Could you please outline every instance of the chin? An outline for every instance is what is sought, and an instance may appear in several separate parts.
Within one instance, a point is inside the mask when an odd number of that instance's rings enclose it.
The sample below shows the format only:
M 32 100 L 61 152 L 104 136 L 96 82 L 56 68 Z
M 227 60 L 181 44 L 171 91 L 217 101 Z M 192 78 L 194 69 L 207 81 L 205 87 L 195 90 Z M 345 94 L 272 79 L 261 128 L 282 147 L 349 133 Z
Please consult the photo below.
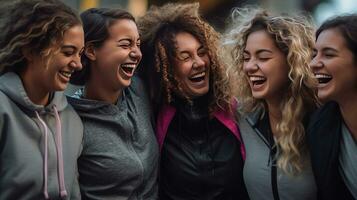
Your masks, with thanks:
M 119 84 L 124 88 L 129 87 L 131 83 L 131 79 L 127 80 L 123 80 L 123 79 L 119 81 Z
M 55 92 L 56 91 L 63 91 L 67 88 L 68 84 L 63 85 L 61 84 L 62 85 L 57 85 L 53 88 Z

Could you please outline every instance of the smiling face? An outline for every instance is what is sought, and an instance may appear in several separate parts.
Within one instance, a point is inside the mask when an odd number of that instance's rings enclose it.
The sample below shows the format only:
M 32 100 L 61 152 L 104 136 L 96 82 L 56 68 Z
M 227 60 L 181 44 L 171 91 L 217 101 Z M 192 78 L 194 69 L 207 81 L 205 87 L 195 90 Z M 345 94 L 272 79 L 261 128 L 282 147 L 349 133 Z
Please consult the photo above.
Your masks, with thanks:
M 189 97 L 193 99 L 204 95 L 208 93 L 209 87 L 210 60 L 207 50 L 193 35 L 186 32 L 180 32 L 175 36 L 177 50 L 174 69 L 176 78 L 180 81 L 181 85 L 184 95 Z
M 25 70 L 23 75 L 27 79 L 37 83 L 35 84 L 44 92 L 48 92 L 61 91 L 65 90 L 69 82 L 72 73 L 76 70 L 80 70 L 82 67 L 80 60 L 80 57 L 83 51 L 84 43 L 84 34 L 82 26 L 78 25 L 68 29 L 64 34 L 63 42 L 58 45 L 60 46 L 52 47 L 53 51 L 52 55 L 50 55 L 48 62 L 39 55 L 34 55 L 30 56 L 28 61 L 30 67 Z
M 318 88 L 318 97 L 325 102 L 329 100 L 340 101 L 345 98 L 348 98 L 348 95 L 357 93 L 357 65 L 352 52 L 347 48 L 346 42 L 341 33 L 338 29 L 334 28 L 322 31 L 316 40 L 315 53 L 314 57 L 310 65 L 319 83 Z
M 267 101 L 280 101 L 287 87 L 289 81 L 288 77 L 288 73 L 289 69 L 286 59 L 286 57 L 280 49 L 276 45 L 272 38 L 265 30 L 261 30 L 250 33 L 247 39 L 246 46 L 244 52 L 244 62 L 243 69 L 246 74 L 252 93 L 253 97 L 259 99 L 263 99 Z
M 140 49 L 140 39 L 137 27 L 134 21 L 127 19 L 119 19 L 108 28 L 109 36 L 104 42 L 102 46 L 93 50 L 94 52 L 93 56 L 88 56 L 92 60 L 91 75 L 93 77 L 105 87 L 115 90 L 122 89 L 129 86 L 135 70 L 141 59 L 142 55 Z

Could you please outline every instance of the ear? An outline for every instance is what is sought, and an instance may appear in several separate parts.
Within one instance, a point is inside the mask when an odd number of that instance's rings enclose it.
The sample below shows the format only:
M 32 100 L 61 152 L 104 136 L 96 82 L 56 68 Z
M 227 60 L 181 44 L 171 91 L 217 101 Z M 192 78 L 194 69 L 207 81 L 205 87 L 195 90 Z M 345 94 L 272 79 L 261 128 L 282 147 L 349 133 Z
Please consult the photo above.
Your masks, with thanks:
M 86 56 L 87 57 L 92 61 L 95 61 L 96 59 L 96 51 L 93 45 L 89 44 L 91 45 L 86 46 L 84 52 L 84 53 Z

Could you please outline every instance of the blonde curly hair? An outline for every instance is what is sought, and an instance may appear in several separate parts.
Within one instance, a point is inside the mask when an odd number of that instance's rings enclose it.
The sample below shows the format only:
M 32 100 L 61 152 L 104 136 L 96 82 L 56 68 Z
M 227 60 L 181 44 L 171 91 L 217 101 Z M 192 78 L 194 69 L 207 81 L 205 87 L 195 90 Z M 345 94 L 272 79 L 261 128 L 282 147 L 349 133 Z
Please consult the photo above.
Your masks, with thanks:
M 316 87 L 317 83 L 309 67 L 309 63 L 311 59 L 314 42 L 314 30 L 308 18 L 301 16 L 289 16 L 285 15 L 277 16 L 272 16 L 265 11 L 257 8 L 247 7 L 240 9 L 234 9 L 232 13 L 232 21 L 231 28 L 227 31 L 224 43 L 226 47 L 232 52 L 230 58 L 233 63 L 229 69 L 229 73 L 233 73 L 236 78 L 236 83 L 239 87 L 236 88 L 239 101 L 241 114 L 254 111 L 259 108 L 267 111 L 267 106 L 264 100 L 260 99 L 255 99 L 252 95 L 248 80 L 243 69 L 243 54 L 249 34 L 256 31 L 263 30 L 270 34 L 278 48 L 283 52 L 286 57 L 289 69 L 288 76 L 290 82 L 286 91 L 280 103 L 280 108 L 282 115 L 282 119 L 277 124 L 276 129 L 279 136 L 276 142 L 279 154 L 277 160 L 277 166 L 289 174 L 296 174 L 302 171 L 304 164 L 304 160 L 303 156 L 306 152 L 305 133 L 303 122 L 306 115 L 314 110 L 318 102 L 316 94 Z
M 209 24 L 202 20 L 199 14 L 199 3 L 183 4 L 170 3 L 160 7 L 153 6 L 149 9 L 145 16 L 139 19 L 137 23 L 141 37 L 141 49 L 143 53 L 143 58 L 140 66 L 138 70 L 142 77 L 149 87 L 149 93 L 156 111 L 164 104 L 170 104 L 173 100 L 172 96 L 174 91 L 178 91 L 182 92 L 181 82 L 177 79 L 173 68 L 177 50 L 175 38 L 176 34 L 180 32 L 188 32 L 198 39 L 201 44 L 207 49 L 211 64 L 210 67 L 210 89 L 211 98 L 209 111 L 212 112 L 219 107 L 227 110 L 231 110 L 231 104 L 232 97 L 231 88 L 229 84 L 229 80 L 225 73 L 227 68 L 218 56 L 220 36 Z M 186 95 L 185 97 L 189 102 L 190 100 Z

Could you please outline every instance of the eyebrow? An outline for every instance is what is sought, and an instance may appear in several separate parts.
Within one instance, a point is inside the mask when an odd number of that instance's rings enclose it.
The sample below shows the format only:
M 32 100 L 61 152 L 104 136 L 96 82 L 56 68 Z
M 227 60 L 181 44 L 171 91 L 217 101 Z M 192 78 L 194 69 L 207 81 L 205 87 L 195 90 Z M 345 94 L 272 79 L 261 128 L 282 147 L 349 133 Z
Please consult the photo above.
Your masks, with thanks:
M 271 50 L 265 49 L 258 49 L 260 50 L 256 51 L 256 54 L 265 53 L 263 52 L 273 53 Z M 245 49 L 243 53 L 249 54 L 251 53 L 246 50 Z
M 257 51 L 256 54 L 265 53 L 263 52 L 273 53 L 271 50 L 265 49 L 261 49 Z
M 77 47 L 73 45 L 62 45 L 61 48 L 70 48 L 77 49 Z
M 179 54 L 186 53 L 190 54 L 190 51 L 188 50 L 181 50 L 183 51 L 178 50 L 178 52 Z M 198 47 L 197 50 L 198 51 L 206 48 L 202 45 Z
M 324 51 L 332 51 L 337 53 L 339 51 L 337 49 L 330 47 L 325 47 L 321 50 Z
M 134 40 L 130 37 L 124 37 L 126 38 L 122 38 L 118 40 L 117 41 L 117 42 L 126 41 L 130 41 L 130 42 Z M 141 41 L 140 37 L 138 38 L 137 39 L 136 41 Z

